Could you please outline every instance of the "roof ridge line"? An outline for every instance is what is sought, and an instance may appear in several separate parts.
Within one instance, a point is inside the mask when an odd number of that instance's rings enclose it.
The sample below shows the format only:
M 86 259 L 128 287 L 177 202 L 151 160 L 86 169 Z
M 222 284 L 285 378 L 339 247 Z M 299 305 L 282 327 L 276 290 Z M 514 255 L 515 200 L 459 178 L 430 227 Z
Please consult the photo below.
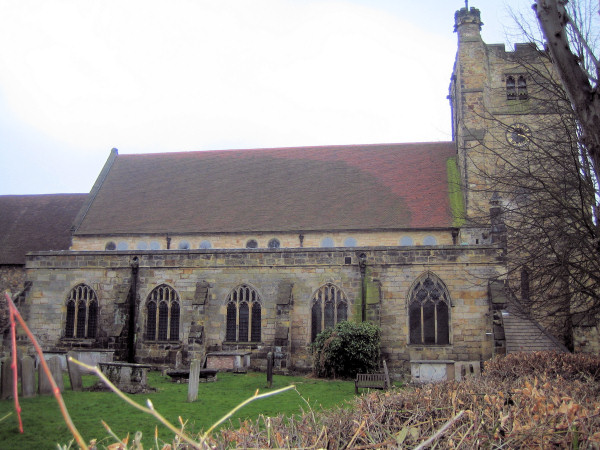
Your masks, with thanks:
M 118 154 L 118 148 L 112 148 L 108 157 L 90 192 L 86 201 L 81 208 L 75 219 L 71 228 L 72 234 L 76 233 L 86 216 L 109 172 Z

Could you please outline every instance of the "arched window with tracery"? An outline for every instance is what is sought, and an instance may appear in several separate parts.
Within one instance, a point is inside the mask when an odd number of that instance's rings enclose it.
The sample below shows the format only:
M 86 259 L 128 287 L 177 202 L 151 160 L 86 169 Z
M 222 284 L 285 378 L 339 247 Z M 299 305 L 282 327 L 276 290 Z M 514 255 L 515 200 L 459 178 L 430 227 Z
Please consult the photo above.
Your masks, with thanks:
M 411 344 L 430 345 L 440 345 L 449 344 L 450 304 L 450 296 L 444 284 L 438 277 L 431 273 L 428 273 L 419 278 L 411 290 L 408 307 L 409 315 L 409 331 Z
M 317 290 L 313 296 L 311 303 L 311 341 L 315 340 L 317 335 L 323 330 L 327 328 L 333 328 L 337 323 L 347 320 L 348 316 L 348 302 L 342 290 L 333 284 L 328 283 Z
M 226 315 L 226 341 L 235 342 L 261 342 L 262 314 L 262 307 L 259 296 L 256 290 L 250 286 L 244 284 L 235 288 L 229 295 L 227 300 Z
M 180 300 L 176 291 L 165 283 L 152 290 L 147 299 L 146 304 L 146 328 L 145 339 L 151 341 L 175 341 L 179 340 L 180 307 Z
M 66 314 L 65 331 L 64 336 L 67 338 L 96 338 L 98 322 L 98 302 L 96 294 L 92 288 L 84 284 L 79 284 L 72 289 L 69 294 L 66 301 Z

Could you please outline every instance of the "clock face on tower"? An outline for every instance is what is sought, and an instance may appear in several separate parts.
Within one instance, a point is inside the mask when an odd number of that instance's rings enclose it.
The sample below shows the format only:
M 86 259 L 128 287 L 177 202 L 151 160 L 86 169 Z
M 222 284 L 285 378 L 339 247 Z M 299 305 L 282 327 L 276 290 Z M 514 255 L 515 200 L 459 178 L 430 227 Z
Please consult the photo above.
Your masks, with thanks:
M 531 129 L 527 125 L 516 123 L 509 128 L 506 132 L 506 136 L 507 142 L 511 145 L 515 147 L 522 148 L 527 146 L 530 141 L 531 137 Z

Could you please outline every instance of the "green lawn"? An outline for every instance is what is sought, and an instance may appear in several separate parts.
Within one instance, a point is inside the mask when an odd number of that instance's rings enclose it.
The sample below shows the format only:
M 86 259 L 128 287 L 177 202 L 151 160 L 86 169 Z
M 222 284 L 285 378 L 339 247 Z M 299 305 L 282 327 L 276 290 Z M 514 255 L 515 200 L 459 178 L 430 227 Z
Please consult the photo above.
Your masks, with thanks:
M 187 384 L 173 383 L 158 373 L 149 373 L 148 383 L 159 390 L 155 393 L 130 396 L 137 402 L 145 405 L 146 399 L 150 399 L 158 411 L 175 425 L 179 424 L 178 416 L 187 422 L 186 428 L 190 433 L 206 429 L 239 403 L 252 396 L 257 389 L 266 393 L 266 374 L 258 373 L 239 374 L 219 373 L 217 382 L 199 384 L 198 400 L 193 403 L 187 403 Z M 66 388 L 63 396 L 71 417 L 85 440 L 89 442 L 94 437 L 106 445 L 113 442 L 99 420 L 104 420 L 118 436 L 125 437 L 129 432 L 132 437 L 137 430 L 143 433 L 144 448 L 154 448 L 154 430 L 158 423 L 159 441 L 171 441 L 172 433 L 157 422 L 154 418 L 135 409 L 118 398 L 115 394 L 106 392 L 73 392 Z M 62 420 L 59 409 L 53 396 L 38 397 L 21 400 L 24 434 L 19 434 L 13 400 L 0 400 L 0 418 L 13 411 L 12 415 L 0 422 L 0 449 L 56 449 L 56 443 L 66 444 L 73 438 Z M 259 415 L 274 416 L 280 413 L 291 415 L 308 409 L 305 399 L 315 410 L 340 404 L 354 396 L 354 386 L 352 381 L 329 381 L 300 377 L 274 376 L 273 390 L 294 384 L 301 396 L 293 390 L 251 403 L 238 412 L 232 420 L 237 424 L 239 419 L 255 418 Z M 97 380 L 91 376 L 85 376 L 83 386 L 91 386 Z M 70 385 L 65 377 L 65 387 Z

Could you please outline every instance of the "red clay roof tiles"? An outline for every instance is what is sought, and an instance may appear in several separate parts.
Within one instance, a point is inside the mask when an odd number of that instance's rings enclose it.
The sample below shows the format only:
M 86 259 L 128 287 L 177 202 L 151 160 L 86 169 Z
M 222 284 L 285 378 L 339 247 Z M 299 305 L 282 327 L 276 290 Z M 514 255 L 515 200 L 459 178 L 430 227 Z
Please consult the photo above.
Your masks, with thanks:
M 456 154 L 453 142 L 431 143 L 362 145 L 192 152 L 134 155 L 118 155 L 75 234 L 184 233 L 344 230 L 419 228 L 445 228 L 453 226 L 448 197 L 447 160 Z
M 77 214 L 88 194 L 54 194 L 52 195 L 18 195 L 0 196 L 0 264 L 13 265 L 25 264 L 25 255 L 31 251 L 56 250 L 67 250 L 71 243 L 71 233 L 70 229 Z

